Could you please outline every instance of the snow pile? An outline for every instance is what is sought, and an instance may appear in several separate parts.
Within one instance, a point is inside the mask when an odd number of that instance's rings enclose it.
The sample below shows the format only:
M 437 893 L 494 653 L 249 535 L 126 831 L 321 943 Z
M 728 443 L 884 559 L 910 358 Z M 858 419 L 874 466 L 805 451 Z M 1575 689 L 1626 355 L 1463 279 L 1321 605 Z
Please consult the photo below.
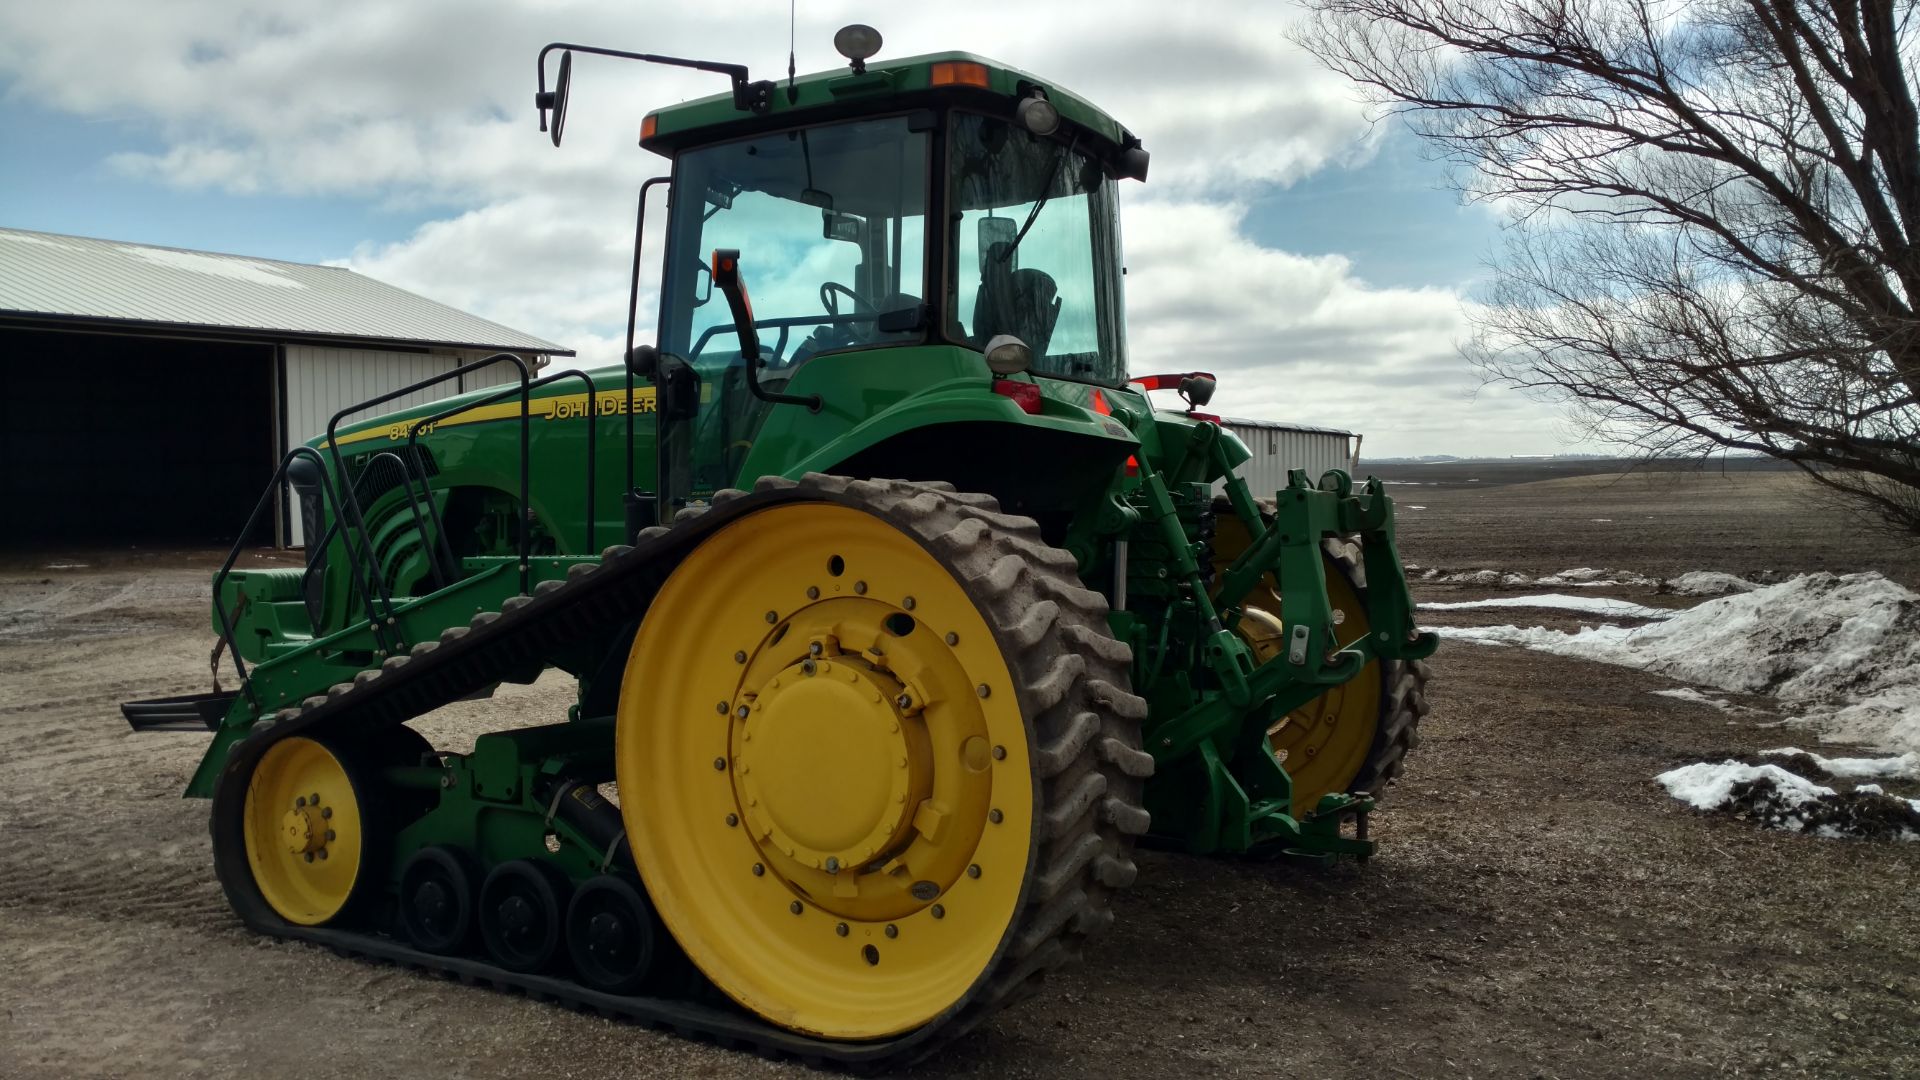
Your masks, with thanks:
M 1509 571 L 1482 569 L 1451 571 L 1435 568 L 1425 569 L 1419 576 L 1420 580 L 1438 583 L 1517 587 L 1565 587 L 1588 588 L 1615 586 L 1659 586 L 1660 580 L 1630 571 L 1583 567 L 1571 569 L 1540 577 Z
M 1556 654 L 1634 667 L 1725 690 L 1771 694 L 1804 712 L 1795 720 L 1817 727 L 1828 741 L 1863 743 L 1896 751 L 1920 750 L 1920 597 L 1875 573 L 1840 575 L 1819 572 L 1744 593 L 1709 600 L 1670 617 L 1631 629 L 1608 625 L 1567 633 L 1536 627 L 1429 627 L 1448 639 L 1487 645 L 1516 645 Z
M 1673 689 L 1650 691 L 1652 695 L 1672 698 L 1690 703 L 1708 706 L 1723 712 L 1730 712 L 1739 707 L 1723 699 L 1716 698 L 1690 687 L 1683 687 Z
M 1763 827 L 1833 838 L 1920 840 L 1920 801 L 1886 795 L 1877 785 L 1862 785 L 1845 794 L 1772 764 L 1752 765 L 1729 759 L 1717 764 L 1702 762 L 1676 768 L 1655 777 L 1671 796 L 1699 810 L 1723 812 L 1754 821 Z
M 1762 751 L 1762 755 L 1789 758 L 1804 758 L 1820 771 L 1831 777 L 1849 779 L 1879 778 L 1920 780 L 1920 753 L 1908 752 L 1895 757 L 1879 758 L 1829 758 L 1793 747 L 1783 747 Z
M 1666 583 L 1668 590 L 1678 595 L 1695 596 L 1717 596 L 1737 592 L 1750 592 L 1762 586 L 1735 575 L 1713 571 L 1691 571 L 1677 576 Z
M 1441 611 L 1515 607 L 1565 610 L 1588 614 L 1625 618 L 1662 619 L 1674 614 L 1673 610 L 1650 607 L 1612 598 L 1561 594 L 1544 594 L 1463 601 L 1422 603 L 1417 606 L 1423 610 Z

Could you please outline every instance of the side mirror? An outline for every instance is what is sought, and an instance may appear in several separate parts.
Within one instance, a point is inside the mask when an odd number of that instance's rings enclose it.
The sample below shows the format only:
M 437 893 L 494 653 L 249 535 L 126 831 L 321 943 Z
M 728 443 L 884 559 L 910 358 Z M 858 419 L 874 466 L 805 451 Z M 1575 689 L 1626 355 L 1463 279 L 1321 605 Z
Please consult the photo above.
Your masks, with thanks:
M 977 245 L 981 273 L 985 275 L 990 254 L 997 244 L 1013 244 L 1018 233 L 1018 226 L 1012 218 L 988 216 L 979 219 L 977 223 Z M 1016 263 L 1009 266 L 1009 270 L 1018 268 Z M 1014 258 L 1018 259 L 1016 248 Z
M 1210 375 L 1203 373 L 1194 373 L 1180 379 L 1177 388 L 1177 393 L 1188 402 L 1190 409 L 1202 408 L 1209 403 L 1217 387 L 1217 381 Z
M 537 92 L 536 105 L 541 115 L 541 130 L 548 131 L 553 145 L 558 148 L 561 144 L 570 88 L 572 54 L 570 50 L 562 53 L 554 90 Z M 550 122 L 548 113 L 552 113 Z
M 1144 182 L 1147 178 L 1151 155 L 1143 147 L 1135 146 L 1124 151 L 1121 156 L 1119 172 L 1122 178 L 1131 179 Z

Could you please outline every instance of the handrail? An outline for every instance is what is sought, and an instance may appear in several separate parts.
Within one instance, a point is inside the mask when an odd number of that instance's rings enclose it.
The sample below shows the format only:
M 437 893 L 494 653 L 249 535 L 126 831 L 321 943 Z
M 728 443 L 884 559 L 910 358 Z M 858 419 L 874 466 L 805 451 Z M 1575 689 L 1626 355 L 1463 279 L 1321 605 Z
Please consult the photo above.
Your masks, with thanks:
M 299 446 L 287 451 L 213 581 L 213 609 L 220 622 L 222 636 L 242 686 L 257 714 L 261 707 L 240 652 L 232 623 L 221 602 L 221 589 L 259 520 L 285 481 L 287 470 L 295 459 L 310 458 L 318 468 L 325 501 L 337 505 L 338 501 L 326 463 L 314 448 Z M 378 614 L 373 605 L 373 594 L 363 581 L 361 588 L 369 622 L 378 637 L 379 626 Z M 349 560 L 358 569 L 371 570 L 371 559 L 365 567 L 354 556 L 349 542 Z
M 586 491 L 585 505 L 587 554 L 596 552 L 595 486 L 597 435 L 597 387 L 586 373 L 577 368 L 545 375 L 526 384 L 528 391 L 568 378 L 579 378 L 587 389 L 587 447 L 585 467 Z M 415 421 L 409 425 L 408 443 L 410 455 L 418 459 L 417 437 L 424 431 L 453 416 L 512 396 L 516 390 L 510 388 Z M 427 494 L 427 506 L 433 511 L 436 527 L 441 525 L 429 490 Z M 426 479 L 423 475 L 422 488 L 427 489 Z M 440 534 L 444 543 L 444 529 L 440 528 Z
M 634 389 L 633 359 L 646 202 L 647 195 L 654 186 L 671 181 L 671 176 L 658 176 L 649 179 L 641 185 L 638 198 L 633 260 L 631 269 L 629 306 L 623 365 L 626 370 L 627 407 L 626 412 L 626 459 L 623 503 L 626 509 L 625 533 L 621 542 L 630 543 L 641 527 L 639 515 L 639 492 L 634 483 L 635 444 L 633 399 Z M 656 516 L 660 510 L 656 501 Z
M 520 591 L 524 594 L 530 591 L 529 527 L 526 518 L 530 504 L 530 485 L 529 372 L 525 361 L 513 353 L 499 352 L 482 359 L 348 407 L 333 415 L 327 426 L 327 446 L 338 477 L 344 482 L 347 470 L 340 452 L 337 431 L 340 421 L 349 415 L 397 399 L 499 362 L 511 363 L 519 372 L 521 407 L 520 515 L 518 520 Z M 352 485 L 343 484 L 346 491 L 345 509 L 350 512 L 349 530 L 358 530 L 370 551 L 371 541 L 359 502 Z M 386 612 L 389 626 L 393 624 L 395 608 L 392 597 L 383 580 L 376 573 L 375 578 Z

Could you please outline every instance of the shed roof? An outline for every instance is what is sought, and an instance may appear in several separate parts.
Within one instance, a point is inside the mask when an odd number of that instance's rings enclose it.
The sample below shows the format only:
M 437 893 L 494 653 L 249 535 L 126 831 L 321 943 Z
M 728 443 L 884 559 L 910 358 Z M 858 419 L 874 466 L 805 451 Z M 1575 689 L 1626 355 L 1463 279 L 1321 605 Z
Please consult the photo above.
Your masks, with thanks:
M 1222 417 L 1222 424 L 1233 426 L 1344 437 L 1351 438 L 1353 433 L 1345 430 L 1314 426 L 1288 422 L 1232 417 Z
M 0 228 L 0 318 L 28 318 L 238 332 L 259 336 L 522 351 L 573 356 L 572 350 L 366 277 L 350 269 L 11 229 Z

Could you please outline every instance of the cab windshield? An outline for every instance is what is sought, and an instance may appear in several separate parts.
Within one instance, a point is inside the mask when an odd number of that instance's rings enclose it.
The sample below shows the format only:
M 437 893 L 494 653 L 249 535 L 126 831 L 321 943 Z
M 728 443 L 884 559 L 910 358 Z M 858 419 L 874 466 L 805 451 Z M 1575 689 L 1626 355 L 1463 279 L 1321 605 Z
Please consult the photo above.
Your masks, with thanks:
M 1036 373 L 1117 385 L 1127 378 L 1114 181 L 1093 157 L 1055 139 L 1039 137 L 1012 123 L 978 114 L 955 113 L 951 124 L 952 226 L 947 273 L 947 337 L 982 349 L 995 335 L 1012 334 L 1031 347 Z
M 820 126 L 721 144 L 688 152 L 678 159 L 673 186 L 674 222 L 664 279 L 662 348 L 706 368 L 708 360 L 738 361 L 738 342 L 724 298 L 713 295 L 707 265 L 713 249 L 737 248 L 768 367 L 779 382 L 780 372 L 822 352 L 918 339 L 923 331 L 916 316 L 924 294 L 924 207 L 927 184 L 927 135 L 911 130 L 908 116 L 894 116 Z
M 700 499 L 734 483 L 772 405 L 752 393 L 728 302 L 713 289 L 708 262 L 714 249 L 737 249 L 762 353 L 756 379 L 765 390 L 779 393 L 802 365 L 820 354 L 924 341 L 925 207 L 928 184 L 928 135 L 905 115 L 857 120 L 765 135 L 692 150 L 677 157 L 662 295 L 661 350 L 691 368 L 698 406 L 691 415 L 663 420 L 659 435 L 663 486 L 671 500 Z

